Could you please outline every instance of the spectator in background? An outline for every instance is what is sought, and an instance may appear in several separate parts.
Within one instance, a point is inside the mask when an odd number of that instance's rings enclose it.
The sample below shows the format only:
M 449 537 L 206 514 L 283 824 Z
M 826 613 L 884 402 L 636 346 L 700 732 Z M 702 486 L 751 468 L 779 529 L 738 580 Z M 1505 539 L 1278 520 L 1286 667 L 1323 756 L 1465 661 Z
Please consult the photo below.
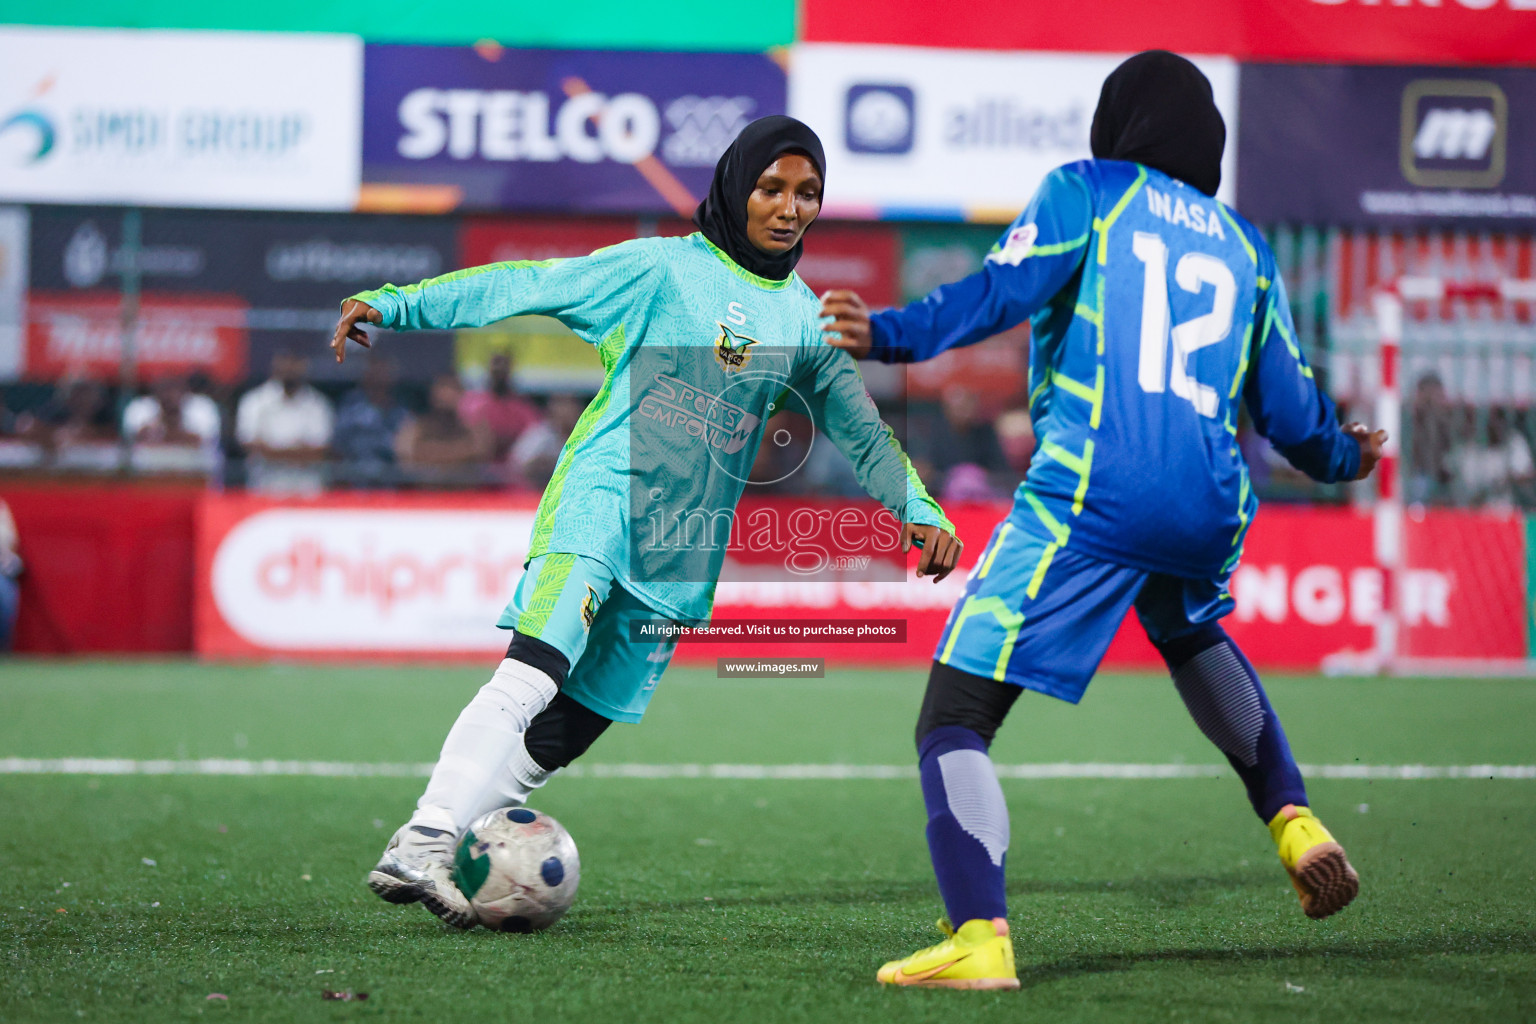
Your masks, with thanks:
M 1529 443 L 1522 433 L 1513 427 L 1506 409 L 1494 408 L 1489 411 L 1487 426 L 1487 444 L 1481 444 L 1474 437 L 1457 446 L 1449 456 L 1452 473 L 1452 491 L 1458 503 L 1513 506 L 1536 479 L 1536 466 Z
M 285 349 L 273 356 L 270 379 L 247 393 L 240 400 L 237 413 L 236 437 L 247 458 L 247 485 L 252 489 L 272 493 L 314 495 L 324 488 L 324 463 L 333 433 L 333 416 L 329 403 L 320 392 L 306 382 L 307 360 Z
M 522 433 L 507 455 L 508 482 L 515 486 L 542 490 L 552 476 L 563 446 L 587 405 L 586 397 L 568 393 L 554 393 L 547 398 L 543 418 Z
M 451 483 L 477 482 L 484 479 L 484 466 L 494 449 L 494 438 L 490 429 L 484 422 L 466 423 L 459 412 L 464 394 L 457 377 L 451 373 L 437 376 L 430 388 L 428 411 L 406 421 L 397 435 L 396 450 L 400 463 L 411 471 L 412 476 L 424 482 Z
M 930 412 L 916 416 L 909 439 L 912 463 L 921 477 L 942 494 L 951 492 L 949 477 L 959 466 L 975 466 L 988 481 L 988 492 L 994 489 L 990 479 L 993 475 L 1000 481 L 1011 475 L 992 423 L 985 417 L 978 394 L 964 387 L 950 386 L 943 391 L 937 415 Z M 954 487 L 973 498 L 979 497 L 974 473 L 962 473 Z M 1000 486 L 1011 488 L 1019 481 L 1015 478 Z
M 1408 458 L 1406 497 L 1409 502 L 1422 503 L 1444 494 L 1452 482 L 1451 455 L 1455 445 L 1456 411 L 1449 402 L 1444 384 L 1438 374 L 1426 373 L 1416 383 L 1409 414 L 1405 448 Z
M 129 402 L 123 412 L 123 435 L 129 441 L 140 442 L 205 444 L 217 440 L 220 430 L 220 414 L 216 403 L 208 396 L 194 393 L 189 389 L 187 378 L 168 374 L 152 382 L 148 393 Z
M 344 482 L 352 486 L 373 487 L 397 485 L 400 479 L 397 463 L 396 440 L 409 415 L 395 400 L 395 369 L 392 361 L 374 355 L 365 365 L 358 385 L 343 401 L 338 411 L 333 448 L 340 463 L 338 470 Z
M 123 411 L 122 436 L 132 444 L 131 466 L 139 471 L 210 472 L 216 469 L 221 420 L 217 405 L 211 398 L 190 392 L 185 377 L 167 375 L 152 382 L 150 393 L 131 400 Z
M 25 413 L 17 414 L 8 407 L 4 393 L 0 391 L 0 468 L 27 469 L 38 467 L 45 462 L 45 447 L 42 426 L 32 415 Z
M 945 390 L 942 399 L 943 421 L 943 436 L 941 442 L 947 455 L 943 461 L 949 464 L 975 464 L 990 474 L 1007 468 L 993 425 L 983 413 L 980 400 L 976 393 L 964 388 L 952 387 Z
M 58 468 L 112 473 L 120 467 L 122 450 L 106 387 L 99 381 L 81 378 L 62 385 L 62 398 L 56 397 L 43 416 L 48 426 L 48 444 L 53 453 L 54 463 Z
M 512 375 L 513 365 L 510 353 L 498 352 L 491 355 L 487 369 L 487 388 L 482 391 L 471 391 L 463 394 L 458 411 L 462 423 L 472 428 L 487 427 L 494 444 L 493 457 L 498 460 L 504 459 L 521 435 L 542 420 L 538 407 L 514 393 Z
M 1027 472 L 1035 447 L 1035 436 L 1032 420 L 1027 409 L 1008 409 L 998 417 L 993 427 L 1009 477 L 1016 482 L 1022 480 Z
M 985 470 L 979 465 L 972 463 L 962 463 L 949 469 L 945 476 L 941 500 L 947 504 L 976 503 L 1000 501 L 1006 498 L 1006 494 L 994 488 Z
M 22 563 L 18 553 L 18 536 L 13 515 L 4 500 L 0 498 L 0 652 L 9 652 L 13 643 L 15 625 L 19 608 L 19 589 L 18 580 L 22 570 Z
M 197 368 L 188 373 L 187 384 L 189 392 L 194 395 L 205 397 L 211 401 L 220 414 L 221 428 L 219 447 L 222 454 L 239 455 L 239 445 L 235 438 L 236 414 L 235 394 L 237 390 L 232 383 L 215 380 L 204 368 Z

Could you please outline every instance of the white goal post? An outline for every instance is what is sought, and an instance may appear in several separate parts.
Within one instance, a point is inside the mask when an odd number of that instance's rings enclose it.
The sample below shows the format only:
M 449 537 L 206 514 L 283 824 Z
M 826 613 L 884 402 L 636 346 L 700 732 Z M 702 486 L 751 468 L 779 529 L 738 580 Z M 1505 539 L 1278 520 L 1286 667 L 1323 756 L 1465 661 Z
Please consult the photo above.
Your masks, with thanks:
M 1372 502 L 1374 558 L 1382 574 L 1382 601 L 1374 626 L 1374 645 L 1370 651 L 1342 651 L 1325 658 L 1323 670 L 1332 674 L 1449 675 L 1536 675 L 1536 660 L 1503 656 L 1440 658 L 1410 656 L 1404 641 L 1404 583 L 1412 566 L 1405 534 L 1406 516 L 1423 514 L 1405 502 L 1404 471 L 1400 458 L 1404 426 L 1403 343 L 1410 311 L 1445 303 L 1536 304 L 1536 279 L 1507 278 L 1471 281 L 1429 276 L 1402 276 L 1375 291 L 1372 305 L 1378 341 L 1377 356 L 1379 374 L 1372 427 L 1387 430 L 1390 438 L 1375 473 L 1375 489 Z M 1460 572 L 1462 585 L 1475 585 L 1487 575 L 1479 565 L 1465 565 Z M 1507 600 L 1525 603 L 1520 594 L 1510 593 Z

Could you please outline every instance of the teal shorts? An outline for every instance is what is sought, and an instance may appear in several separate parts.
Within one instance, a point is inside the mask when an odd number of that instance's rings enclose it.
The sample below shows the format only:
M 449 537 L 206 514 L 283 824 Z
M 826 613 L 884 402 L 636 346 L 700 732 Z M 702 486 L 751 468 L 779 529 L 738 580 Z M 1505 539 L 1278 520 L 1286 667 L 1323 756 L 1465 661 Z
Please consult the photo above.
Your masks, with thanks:
M 561 691 L 591 710 L 613 721 L 639 723 L 658 683 L 672 657 L 676 642 L 638 643 L 630 641 L 631 622 L 669 620 L 625 590 L 603 562 L 581 555 L 549 552 L 530 561 L 497 625 L 552 645 L 568 659 L 571 667 Z

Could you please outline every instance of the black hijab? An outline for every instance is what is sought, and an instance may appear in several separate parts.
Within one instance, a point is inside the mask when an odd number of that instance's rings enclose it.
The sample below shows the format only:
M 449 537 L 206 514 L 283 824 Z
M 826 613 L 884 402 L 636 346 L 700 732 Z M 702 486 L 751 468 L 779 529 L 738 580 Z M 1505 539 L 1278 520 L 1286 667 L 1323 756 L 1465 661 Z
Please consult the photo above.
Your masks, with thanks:
M 809 156 L 825 184 L 825 157 L 819 138 L 808 126 L 789 116 L 774 115 L 757 119 L 746 126 L 718 161 L 708 195 L 698 206 L 692 220 L 705 237 L 741 267 L 761 277 L 781 281 L 790 275 L 803 252 L 803 243 L 797 243 L 792 249 L 776 254 L 763 252 L 750 242 L 747 232 L 747 201 L 763 171 L 786 152 L 797 151 Z
M 1207 196 L 1214 196 L 1221 180 L 1221 159 L 1226 136 L 1225 124 L 1214 102 L 1212 87 L 1202 72 L 1187 59 L 1166 51 L 1152 50 L 1128 58 L 1105 79 L 1091 129 L 1091 148 L 1094 158 L 1133 161 L 1155 169 L 1195 187 Z

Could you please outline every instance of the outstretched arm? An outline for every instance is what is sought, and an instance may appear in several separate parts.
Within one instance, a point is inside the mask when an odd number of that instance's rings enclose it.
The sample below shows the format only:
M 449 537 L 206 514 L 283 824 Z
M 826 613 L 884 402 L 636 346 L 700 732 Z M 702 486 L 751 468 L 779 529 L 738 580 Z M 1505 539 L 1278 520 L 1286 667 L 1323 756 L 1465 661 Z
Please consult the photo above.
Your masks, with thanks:
M 907 552 L 915 542 L 923 550 L 917 568 L 918 577 L 932 575 L 936 583 L 954 570 L 963 544 L 954 535 L 954 525 L 926 490 L 889 426 L 882 421 L 852 359 L 846 353 L 823 346 L 814 349 L 809 401 L 815 423 L 849 460 L 862 487 L 902 522 L 902 549 Z
M 870 314 L 855 292 L 831 291 L 823 297 L 823 315 L 833 319 L 823 327 L 829 343 L 859 358 L 872 357 L 887 362 L 924 361 L 952 348 L 973 344 L 1023 322 L 1046 305 L 1074 276 L 1084 257 L 1091 234 L 1093 211 L 1089 185 L 1077 173 L 1060 168 L 1049 174 L 1031 202 L 994 247 L 981 270 L 961 281 L 941 286 L 926 297 L 904 307 Z
M 515 315 L 540 314 L 559 319 L 583 339 L 596 346 L 621 318 L 625 306 L 632 304 L 654 266 L 654 256 L 647 248 L 624 242 L 575 259 L 505 262 L 470 268 L 402 287 L 391 284 L 347 298 L 330 344 L 341 362 L 348 338 L 368 348 L 369 342 L 360 323 L 367 322 L 396 330 L 449 329 L 483 326 Z

